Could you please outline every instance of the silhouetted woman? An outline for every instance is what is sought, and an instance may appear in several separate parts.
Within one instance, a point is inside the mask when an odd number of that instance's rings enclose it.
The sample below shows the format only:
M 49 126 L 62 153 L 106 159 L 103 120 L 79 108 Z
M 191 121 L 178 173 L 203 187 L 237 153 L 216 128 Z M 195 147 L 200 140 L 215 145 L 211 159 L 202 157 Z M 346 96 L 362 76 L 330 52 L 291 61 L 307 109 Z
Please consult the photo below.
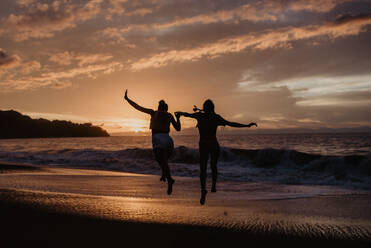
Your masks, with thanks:
M 168 164 L 168 159 L 173 151 L 174 145 L 172 138 L 169 136 L 170 128 L 170 122 L 176 130 L 179 131 L 181 130 L 181 125 L 179 119 L 180 115 L 176 115 L 177 120 L 175 120 L 172 114 L 168 112 L 168 106 L 164 100 L 159 101 L 158 109 L 157 111 L 139 106 L 138 104 L 128 98 L 126 89 L 125 94 L 125 100 L 132 106 L 136 109 L 142 112 L 149 114 L 151 117 L 150 124 L 150 128 L 152 131 L 152 142 L 154 154 L 156 159 L 160 166 L 162 170 L 162 175 L 160 181 L 168 181 L 168 187 L 167 194 L 171 195 L 172 191 L 172 186 L 175 181 L 171 176 L 170 170 Z
M 228 121 L 223 118 L 219 115 L 215 113 L 214 108 L 215 108 L 213 102 L 210 100 L 206 100 L 203 105 L 203 111 L 196 108 L 193 110 L 195 111 L 199 110 L 199 112 L 193 113 L 180 112 L 176 112 L 177 114 L 193 118 L 197 120 L 197 126 L 199 131 L 200 137 L 199 143 L 200 163 L 200 172 L 201 194 L 200 204 L 203 205 L 205 202 L 207 192 L 206 188 L 207 166 L 208 160 L 210 155 L 211 160 L 212 180 L 212 185 L 211 192 L 216 192 L 217 172 L 217 162 L 219 157 L 220 151 L 219 144 L 216 137 L 217 127 L 220 126 L 243 127 L 250 127 L 254 125 L 257 126 L 257 123 L 251 123 L 247 125 Z

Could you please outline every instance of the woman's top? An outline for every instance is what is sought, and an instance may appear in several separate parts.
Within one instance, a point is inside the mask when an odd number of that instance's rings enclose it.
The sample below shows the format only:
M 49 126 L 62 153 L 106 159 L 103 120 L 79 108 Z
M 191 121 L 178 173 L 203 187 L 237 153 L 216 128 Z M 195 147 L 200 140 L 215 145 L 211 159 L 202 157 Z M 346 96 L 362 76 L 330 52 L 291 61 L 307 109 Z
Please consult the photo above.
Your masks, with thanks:
M 203 141 L 207 142 L 213 141 L 217 141 L 216 137 L 217 127 L 219 126 L 223 126 L 227 125 L 228 121 L 227 121 L 219 115 L 215 113 L 205 114 L 207 113 L 196 113 L 192 115 L 197 119 L 198 124 L 197 125 L 197 126 L 199 130 L 200 138 L 200 142 L 204 142 Z
M 163 111 L 153 111 L 153 113 L 151 113 L 150 128 L 152 130 L 152 134 L 161 133 L 169 133 L 170 131 L 171 114 L 167 112 Z

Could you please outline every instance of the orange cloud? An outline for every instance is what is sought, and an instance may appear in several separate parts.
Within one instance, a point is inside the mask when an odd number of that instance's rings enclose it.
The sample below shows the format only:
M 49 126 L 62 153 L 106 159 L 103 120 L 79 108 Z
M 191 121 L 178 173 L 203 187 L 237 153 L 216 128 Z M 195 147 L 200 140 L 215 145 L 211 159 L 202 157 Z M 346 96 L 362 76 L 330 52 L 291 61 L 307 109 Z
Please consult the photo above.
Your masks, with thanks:
M 350 2 L 355 0 L 291 0 L 285 1 L 266 0 L 262 1 L 257 1 L 246 4 L 230 10 L 224 10 L 188 17 L 179 17 L 172 21 L 164 23 L 144 24 L 132 24 L 127 26 L 126 28 L 120 29 L 121 32 L 140 31 L 145 31 L 159 30 L 183 26 L 187 25 L 200 24 L 222 23 L 231 22 L 250 21 L 254 22 L 267 21 L 276 21 L 285 17 L 284 13 L 288 11 L 298 12 L 302 11 L 322 13 L 329 12 L 337 6 L 346 2 Z
M 109 74 L 115 71 L 122 69 L 122 64 L 118 62 L 112 62 L 105 64 L 98 64 L 75 68 L 63 71 L 55 72 L 45 72 L 35 76 L 19 77 L 9 76 L 7 80 L 4 80 L 0 86 L 2 91 L 9 91 L 20 90 L 33 89 L 42 87 L 61 88 L 69 87 L 72 85 L 71 81 L 78 77 L 89 77 L 93 79 L 97 77 L 101 74 Z
M 22 67 L 20 71 L 23 74 L 29 74 L 33 72 L 38 71 L 41 69 L 41 64 L 37 61 L 30 61 L 28 62 L 27 62 L 23 64 L 22 63 Z
M 105 0 L 93 0 L 85 1 L 84 5 L 73 4 L 66 1 L 55 1 L 49 4 L 45 3 L 43 4 L 36 2 L 23 0 L 18 2 L 24 12 L 19 14 L 10 14 L 4 22 L 1 28 L 3 33 L 8 33 L 16 41 L 22 41 L 34 38 L 49 38 L 54 36 L 58 32 L 75 27 L 78 22 L 86 21 L 95 17 L 101 12 L 101 5 Z
M 90 64 L 94 64 L 98 62 L 103 62 L 112 59 L 113 57 L 112 55 L 102 54 L 82 54 L 71 52 L 65 52 L 61 53 L 54 54 L 48 59 L 51 61 L 56 63 L 60 65 L 68 65 L 72 64 L 73 61 L 77 61 L 79 66 L 82 66 Z
M 17 55 L 8 55 L 4 50 L 0 48 L 0 70 L 3 68 L 11 68 L 15 67 L 19 65 L 21 61 L 20 57 Z
M 303 11 L 314 12 L 323 13 L 328 12 L 335 8 L 337 6 L 342 4 L 346 2 L 351 2 L 355 0 L 296 0 L 294 1 L 290 1 L 288 5 L 291 10 L 296 11 Z
M 126 31 L 119 30 L 121 29 L 109 27 L 97 32 L 97 38 L 104 40 L 105 41 L 101 44 L 104 45 L 111 44 L 123 44 L 128 48 L 134 48 L 137 46 L 136 45 L 127 41 L 123 34 Z
M 244 35 L 220 40 L 214 43 L 190 49 L 182 50 L 174 50 L 157 54 L 148 58 L 141 59 L 131 65 L 131 70 L 136 71 L 152 67 L 156 68 L 165 66 L 171 63 L 190 61 L 195 61 L 204 58 L 215 58 L 224 54 L 237 53 L 248 48 L 259 50 L 263 50 L 271 48 L 282 47 L 290 47 L 290 42 L 326 36 L 333 39 L 345 36 L 357 35 L 363 31 L 366 26 L 371 24 L 371 15 L 365 15 L 354 17 L 343 17 L 334 22 L 328 23 L 321 25 L 313 25 L 302 27 L 291 27 Z

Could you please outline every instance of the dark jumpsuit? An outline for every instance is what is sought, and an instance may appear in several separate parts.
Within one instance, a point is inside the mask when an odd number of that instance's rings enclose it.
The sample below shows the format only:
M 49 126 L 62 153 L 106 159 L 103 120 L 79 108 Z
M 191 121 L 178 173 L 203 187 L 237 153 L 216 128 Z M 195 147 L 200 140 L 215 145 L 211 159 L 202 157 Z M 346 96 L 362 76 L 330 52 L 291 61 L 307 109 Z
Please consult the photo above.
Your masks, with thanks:
M 217 177 L 217 163 L 220 153 L 220 148 L 216 136 L 217 126 L 225 126 L 228 122 L 219 115 L 215 113 L 195 113 L 191 115 L 198 121 L 197 126 L 199 130 L 200 138 L 199 144 L 200 162 L 200 174 L 201 190 L 206 190 L 207 164 L 210 156 L 211 162 L 212 178 L 213 186 L 214 188 L 216 183 Z

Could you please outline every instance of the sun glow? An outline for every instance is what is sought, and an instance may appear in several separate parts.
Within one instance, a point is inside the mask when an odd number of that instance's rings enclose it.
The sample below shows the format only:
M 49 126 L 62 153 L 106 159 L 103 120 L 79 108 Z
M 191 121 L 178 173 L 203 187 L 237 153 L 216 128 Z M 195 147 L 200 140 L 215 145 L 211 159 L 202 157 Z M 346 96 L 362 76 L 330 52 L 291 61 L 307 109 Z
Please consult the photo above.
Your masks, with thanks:
M 144 132 L 145 130 L 143 128 L 139 128 L 135 127 L 134 129 L 133 127 L 133 131 L 136 133 L 140 132 Z
M 148 121 L 140 119 L 126 119 L 122 124 L 123 128 L 129 131 L 137 133 L 142 132 L 144 132 L 148 130 L 148 125 L 149 127 Z

